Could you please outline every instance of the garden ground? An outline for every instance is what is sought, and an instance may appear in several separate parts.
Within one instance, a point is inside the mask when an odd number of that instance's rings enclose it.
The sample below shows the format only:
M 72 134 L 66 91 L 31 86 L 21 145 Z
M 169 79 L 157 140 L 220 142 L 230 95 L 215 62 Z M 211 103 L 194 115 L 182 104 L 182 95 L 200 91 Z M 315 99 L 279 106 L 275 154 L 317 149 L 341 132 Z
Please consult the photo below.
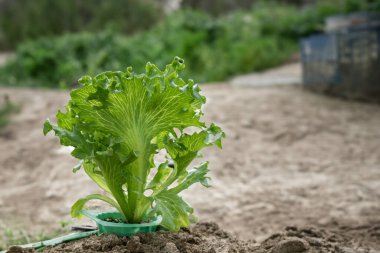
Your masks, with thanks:
M 287 226 L 306 227 L 312 226 L 343 237 L 346 245 L 354 249 L 361 249 L 365 252 L 380 252 L 380 106 L 345 101 L 310 93 L 297 86 L 243 88 L 227 84 L 203 85 L 203 92 L 209 98 L 205 109 L 206 120 L 218 123 L 227 133 L 223 150 L 210 149 L 206 151 L 203 159 L 210 161 L 213 188 L 207 189 L 197 186 L 184 193 L 184 198 L 195 208 L 200 221 L 216 222 L 222 229 L 243 240 L 253 240 L 261 242 L 270 235 L 283 231 Z M 26 89 L 0 88 L 0 95 L 8 95 L 13 102 L 21 104 L 21 112 L 12 116 L 12 122 L 0 132 L 0 229 L 7 228 L 35 233 L 42 231 L 49 233 L 59 230 L 59 222 L 68 222 L 71 204 L 80 197 L 99 191 L 82 171 L 74 175 L 70 169 L 77 163 L 69 154 L 69 150 L 60 146 L 56 138 L 51 135 L 43 138 L 42 125 L 46 117 L 53 119 L 56 111 L 63 108 L 69 97 L 69 92 Z M 93 202 L 95 208 L 99 205 Z

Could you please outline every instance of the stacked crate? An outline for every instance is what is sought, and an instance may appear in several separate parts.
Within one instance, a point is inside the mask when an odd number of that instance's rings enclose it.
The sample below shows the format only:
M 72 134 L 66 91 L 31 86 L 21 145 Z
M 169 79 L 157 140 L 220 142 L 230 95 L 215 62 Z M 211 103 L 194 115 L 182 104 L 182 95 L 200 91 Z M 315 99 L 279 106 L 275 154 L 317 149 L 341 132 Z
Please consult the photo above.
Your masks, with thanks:
M 340 16 L 332 17 L 327 20 L 326 34 L 316 35 L 301 40 L 301 51 L 303 71 L 303 82 L 305 87 L 316 91 L 347 98 L 370 101 L 380 102 L 380 18 L 372 14 L 361 14 L 363 13 L 346 16 Z M 362 22 L 356 22 L 360 16 Z

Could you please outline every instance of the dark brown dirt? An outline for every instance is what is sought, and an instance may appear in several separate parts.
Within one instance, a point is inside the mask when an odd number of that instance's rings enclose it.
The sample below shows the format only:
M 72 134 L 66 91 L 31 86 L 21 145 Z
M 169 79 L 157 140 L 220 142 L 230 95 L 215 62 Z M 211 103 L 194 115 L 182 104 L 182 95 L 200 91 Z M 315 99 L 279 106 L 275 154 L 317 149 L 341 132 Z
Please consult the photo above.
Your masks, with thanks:
M 93 236 L 88 238 L 60 245 L 44 250 L 45 253 L 68 253 L 72 252 L 95 253 L 99 252 L 146 253 L 237 253 L 365 253 L 374 252 L 365 246 L 352 243 L 352 239 L 346 236 L 342 236 L 339 231 L 333 232 L 328 232 L 320 229 L 312 228 L 305 228 L 301 229 L 294 227 L 287 227 L 283 233 L 274 234 L 259 244 L 254 241 L 242 241 L 237 239 L 219 228 L 216 223 L 197 223 L 188 229 L 183 229 L 178 233 L 174 233 L 165 231 L 149 234 L 140 234 L 130 238 L 126 237 L 118 237 L 114 235 Z M 380 226 L 374 226 L 370 229 L 362 227 L 353 230 L 363 230 L 367 236 L 372 236 L 377 237 L 377 242 L 380 243 Z M 9 249 L 8 253 L 28 253 L 34 251 L 29 249 L 23 249 L 19 247 L 13 247 Z M 355 238 L 360 238 L 356 233 Z

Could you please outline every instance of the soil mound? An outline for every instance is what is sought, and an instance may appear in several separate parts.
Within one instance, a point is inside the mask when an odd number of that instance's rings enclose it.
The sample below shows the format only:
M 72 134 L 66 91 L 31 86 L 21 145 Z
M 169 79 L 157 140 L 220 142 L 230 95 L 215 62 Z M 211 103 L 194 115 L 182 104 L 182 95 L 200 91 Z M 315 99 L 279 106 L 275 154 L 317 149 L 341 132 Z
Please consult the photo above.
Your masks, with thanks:
M 126 237 L 118 237 L 114 235 L 110 235 L 94 236 L 80 240 L 60 245 L 44 250 L 47 253 L 58 253 L 81 252 L 88 253 L 107 252 L 114 253 L 118 252 L 127 253 L 353 253 L 370 252 L 364 249 L 352 249 L 353 245 L 345 238 L 337 234 L 326 232 L 322 230 L 311 228 L 299 229 L 295 227 L 287 227 L 284 233 L 280 233 L 272 235 L 260 244 L 253 241 L 242 241 L 235 238 L 219 228 L 217 224 L 213 223 L 199 223 L 187 229 L 183 229 L 178 233 L 174 233 L 165 231 L 149 234 L 140 234 L 130 238 Z M 8 252 L 11 253 L 30 253 L 35 251 L 28 250 L 17 247 L 11 247 Z

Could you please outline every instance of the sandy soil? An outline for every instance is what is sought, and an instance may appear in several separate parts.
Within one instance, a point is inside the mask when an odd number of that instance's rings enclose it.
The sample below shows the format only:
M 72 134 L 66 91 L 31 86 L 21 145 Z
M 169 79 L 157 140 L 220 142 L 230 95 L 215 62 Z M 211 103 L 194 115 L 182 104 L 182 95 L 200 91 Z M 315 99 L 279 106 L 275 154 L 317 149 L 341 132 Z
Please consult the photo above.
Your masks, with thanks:
M 202 87 L 209 99 L 206 108 L 206 119 L 220 124 L 227 134 L 223 150 L 210 149 L 205 152 L 205 159 L 210 161 L 214 188 L 194 187 L 183 195 L 195 208 L 200 220 L 217 222 L 223 229 L 242 239 L 253 239 L 259 242 L 288 226 L 312 226 L 352 238 L 353 248 L 371 249 L 373 253 L 380 250 L 380 106 L 338 100 L 313 94 L 296 87 L 268 87 L 245 89 L 223 85 Z M 99 191 L 82 173 L 74 174 L 70 170 L 76 163 L 67 149 L 61 148 L 55 136 L 42 137 L 42 124 L 46 117 L 54 118 L 55 111 L 63 107 L 69 97 L 67 92 L 22 89 L 0 88 L 0 95 L 8 94 L 12 101 L 22 104 L 22 112 L 13 116 L 11 124 L 0 132 L 0 228 L 23 229 L 30 232 L 45 230 L 51 231 L 58 228 L 58 222 L 69 219 L 69 211 L 72 203 L 79 197 Z

